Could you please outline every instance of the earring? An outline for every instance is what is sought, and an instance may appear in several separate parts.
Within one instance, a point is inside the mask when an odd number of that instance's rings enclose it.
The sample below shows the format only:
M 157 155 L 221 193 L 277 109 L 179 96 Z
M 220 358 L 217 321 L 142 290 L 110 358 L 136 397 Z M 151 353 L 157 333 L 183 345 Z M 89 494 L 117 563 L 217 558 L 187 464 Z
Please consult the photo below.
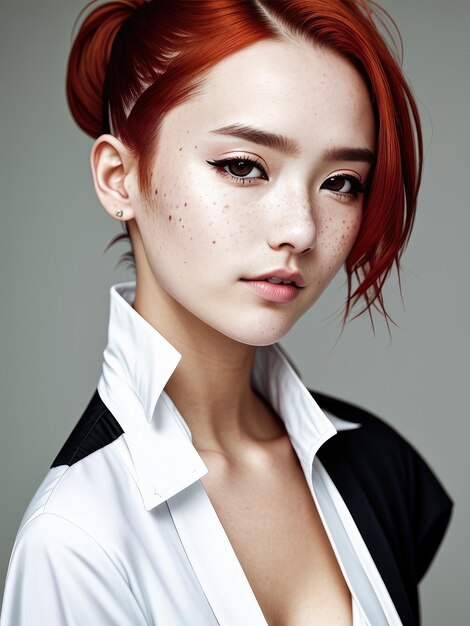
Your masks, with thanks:
M 123 215 L 123 210 L 121 209 L 117 209 L 115 213 L 116 216 L 118 217 L 122 217 Z

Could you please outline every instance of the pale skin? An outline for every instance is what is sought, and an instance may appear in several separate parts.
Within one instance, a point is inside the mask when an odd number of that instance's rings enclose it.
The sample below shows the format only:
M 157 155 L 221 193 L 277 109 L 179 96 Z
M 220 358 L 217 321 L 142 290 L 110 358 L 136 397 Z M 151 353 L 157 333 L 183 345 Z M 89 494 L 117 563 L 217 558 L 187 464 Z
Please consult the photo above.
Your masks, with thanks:
M 305 626 L 309 624 L 351 624 L 351 597 L 281 419 L 250 386 L 251 372 L 256 347 L 277 342 L 316 301 L 346 259 L 360 229 L 364 194 L 375 145 L 374 117 L 367 89 L 354 67 L 338 54 L 313 47 L 306 42 L 262 41 L 227 58 L 211 69 L 198 94 L 170 111 L 164 119 L 152 169 L 152 194 L 148 203 L 139 190 L 137 163 L 124 144 L 111 135 L 103 135 L 94 144 L 91 160 L 96 192 L 106 211 L 116 219 L 116 209 L 129 224 L 136 263 L 136 294 L 134 308 L 181 352 L 183 358 L 165 388 L 191 429 L 193 442 L 210 470 L 202 482 L 219 516 L 270 626 Z M 278 268 L 301 271 L 305 285 L 293 302 L 277 303 L 263 299 L 242 281 Z M 248 126 L 289 138 L 291 151 L 286 152 L 245 137 L 212 131 L 232 125 Z M 234 157 L 240 166 L 213 164 Z

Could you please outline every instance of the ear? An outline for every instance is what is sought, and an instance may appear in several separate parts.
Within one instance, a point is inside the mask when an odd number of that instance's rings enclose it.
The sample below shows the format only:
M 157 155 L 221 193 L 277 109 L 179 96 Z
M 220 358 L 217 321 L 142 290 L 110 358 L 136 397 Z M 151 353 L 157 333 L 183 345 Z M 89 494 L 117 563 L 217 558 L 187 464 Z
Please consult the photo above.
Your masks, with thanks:
M 127 178 L 131 176 L 134 160 L 126 146 L 118 139 L 111 135 L 106 134 L 100 136 L 93 146 L 91 153 L 91 166 L 96 193 L 103 207 L 110 216 L 120 221 L 126 221 L 134 218 L 135 214 L 132 202 L 128 192 Z

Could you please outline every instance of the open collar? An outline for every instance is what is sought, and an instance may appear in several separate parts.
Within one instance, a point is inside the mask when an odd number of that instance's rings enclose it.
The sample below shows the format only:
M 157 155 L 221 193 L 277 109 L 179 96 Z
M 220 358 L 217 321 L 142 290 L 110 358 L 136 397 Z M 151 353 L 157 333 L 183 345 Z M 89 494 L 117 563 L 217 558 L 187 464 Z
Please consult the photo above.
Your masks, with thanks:
M 116 284 L 111 289 L 110 315 L 107 346 L 104 352 L 103 372 L 98 385 L 100 397 L 124 430 L 124 437 L 132 459 L 135 478 L 141 492 L 145 507 L 149 510 L 204 476 L 208 470 L 192 442 L 190 429 L 164 389 L 166 384 L 178 365 L 181 355 L 157 330 L 142 318 L 132 306 L 135 294 L 135 282 Z M 327 417 L 314 400 L 280 346 L 275 344 L 256 348 L 252 373 L 252 386 L 272 407 L 283 421 L 308 482 L 311 487 L 313 458 L 321 445 L 344 426 L 332 416 Z

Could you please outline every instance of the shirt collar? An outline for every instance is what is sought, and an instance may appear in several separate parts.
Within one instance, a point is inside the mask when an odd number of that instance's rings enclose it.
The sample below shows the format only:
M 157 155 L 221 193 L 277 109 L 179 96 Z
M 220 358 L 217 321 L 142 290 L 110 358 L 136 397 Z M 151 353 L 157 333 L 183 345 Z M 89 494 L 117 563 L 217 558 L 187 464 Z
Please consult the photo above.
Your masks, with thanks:
M 98 387 L 100 397 L 124 430 L 124 435 L 133 463 L 135 477 L 147 509 L 157 505 L 200 478 L 207 473 L 207 468 L 191 441 L 191 433 L 184 419 L 163 389 L 181 359 L 181 354 L 153 327 L 132 308 L 135 292 L 135 282 L 129 282 L 111 286 L 110 315 L 107 346 L 104 352 L 103 370 Z M 252 384 L 254 389 L 266 399 L 283 421 L 309 484 L 314 456 L 322 444 L 337 432 L 333 423 L 318 406 L 303 383 L 286 355 L 279 345 L 257 347 L 252 372 Z M 345 426 L 336 421 L 338 430 Z

